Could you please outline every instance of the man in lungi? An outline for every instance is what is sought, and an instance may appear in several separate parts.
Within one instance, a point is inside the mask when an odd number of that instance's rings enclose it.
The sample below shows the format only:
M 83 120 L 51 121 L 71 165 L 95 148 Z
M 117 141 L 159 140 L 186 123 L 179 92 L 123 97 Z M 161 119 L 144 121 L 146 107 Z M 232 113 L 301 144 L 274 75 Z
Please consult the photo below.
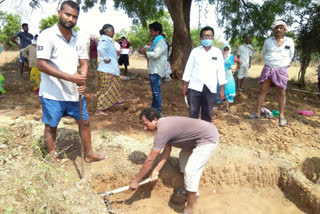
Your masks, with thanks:
M 267 94 L 269 92 L 270 86 L 275 86 L 277 90 L 277 93 L 279 101 L 279 126 L 283 127 L 287 125 L 287 121 L 284 116 L 284 113 L 286 101 L 286 91 L 288 79 L 288 69 L 294 55 L 294 43 L 292 39 L 283 35 L 288 31 L 286 23 L 281 20 L 277 20 L 272 26 L 274 36 L 265 40 L 262 51 L 265 65 L 259 78 L 260 88 L 260 93 L 258 97 L 257 106 L 257 113 L 248 116 L 252 119 L 261 117 L 261 109 L 263 106 L 264 101 Z
M 184 174 L 184 183 L 187 200 L 187 205 L 183 213 L 188 214 L 193 214 L 193 207 L 199 188 L 200 178 L 205 165 L 210 158 L 213 151 L 217 146 L 219 139 L 219 134 L 217 128 L 212 123 L 208 123 L 207 121 L 184 117 L 175 116 L 160 118 L 161 114 L 157 109 L 149 107 L 142 110 L 140 118 L 145 130 L 153 132 L 156 131 L 154 139 L 153 147 L 150 153 L 136 177 L 132 181 L 130 185 L 130 190 L 135 190 L 139 187 L 139 183 L 150 170 L 162 149 L 163 151 L 159 161 L 149 177 L 154 181 L 158 179 L 159 172 L 169 158 L 172 146 L 174 147 L 181 148 L 179 156 L 180 172 Z

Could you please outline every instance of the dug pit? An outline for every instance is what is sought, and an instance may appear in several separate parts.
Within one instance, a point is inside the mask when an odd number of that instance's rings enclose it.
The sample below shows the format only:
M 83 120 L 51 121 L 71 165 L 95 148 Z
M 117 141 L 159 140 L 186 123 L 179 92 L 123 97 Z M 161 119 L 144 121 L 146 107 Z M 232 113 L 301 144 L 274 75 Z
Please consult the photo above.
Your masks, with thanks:
M 301 170 L 280 159 L 271 158 L 268 154 L 249 150 L 244 148 L 221 144 L 214 154 L 211 160 L 208 162 L 201 179 L 200 190 L 200 196 L 196 204 L 195 213 L 208 214 L 215 213 L 266 214 L 279 214 L 320 213 L 320 189 L 318 185 L 308 179 L 308 175 L 312 174 L 311 170 L 316 171 L 315 166 L 307 169 L 305 168 Z M 108 207 L 109 213 L 181 213 L 185 206 L 184 198 L 174 193 L 174 189 L 183 186 L 183 179 L 182 175 L 178 173 L 178 154 L 179 150 L 174 150 L 170 158 L 160 173 L 160 179 L 155 183 L 149 183 L 141 186 L 136 192 L 126 191 L 107 197 L 109 203 Z M 135 176 L 148 153 L 136 151 L 130 151 L 127 156 L 114 154 L 108 162 L 96 167 L 99 172 L 94 172 L 92 183 L 94 191 L 99 192 L 109 191 L 116 188 L 128 185 Z M 123 166 L 119 166 L 122 161 L 120 156 L 127 159 L 130 164 Z

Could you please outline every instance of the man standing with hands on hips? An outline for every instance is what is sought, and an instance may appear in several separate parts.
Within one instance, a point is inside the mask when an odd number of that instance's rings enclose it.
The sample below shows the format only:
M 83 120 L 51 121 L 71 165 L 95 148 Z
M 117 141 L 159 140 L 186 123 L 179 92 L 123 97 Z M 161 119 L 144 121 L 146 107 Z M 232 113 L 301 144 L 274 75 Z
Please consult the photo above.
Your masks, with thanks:
M 182 93 L 185 97 L 188 94 L 190 105 L 190 117 L 198 119 L 201 108 L 201 119 L 211 123 L 213 106 L 216 99 L 217 86 L 219 83 L 220 89 L 218 96 L 220 100 L 224 100 L 224 86 L 227 82 L 225 77 L 224 62 L 221 50 L 213 46 L 214 32 L 213 28 L 206 26 L 200 31 L 201 46 L 194 48 L 191 52 L 188 60 L 185 69 L 182 79 Z
M 58 24 L 43 31 L 39 36 L 37 44 L 37 61 L 39 70 L 42 72 L 41 77 L 40 89 L 39 94 L 41 98 L 42 108 L 43 114 L 42 121 L 45 125 L 44 136 L 48 151 L 50 154 L 54 163 L 58 162 L 56 150 L 56 137 L 57 127 L 60 121 L 63 116 L 71 116 L 79 123 L 80 116 L 79 107 L 79 94 L 83 95 L 86 89 L 86 81 L 88 70 L 88 54 L 86 44 L 79 41 L 77 33 L 71 29 L 76 25 L 80 9 L 78 4 L 70 0 L 67 0 L 62 3 L 58 12 L 59 20 Z M 83 126 L 81 135 L 83 140 L 85 153 L 85 159 L 87 162 L 98 161 L 107 157 L 104 155 L 93 153 L 91 145 L 91 132 L 89 122 L 89 117 L 86 106 L 86 103 L 82 95 L 82 108 Z M 80 67 L 80 74 L 77 73 L 77 65 L 79 61 Z

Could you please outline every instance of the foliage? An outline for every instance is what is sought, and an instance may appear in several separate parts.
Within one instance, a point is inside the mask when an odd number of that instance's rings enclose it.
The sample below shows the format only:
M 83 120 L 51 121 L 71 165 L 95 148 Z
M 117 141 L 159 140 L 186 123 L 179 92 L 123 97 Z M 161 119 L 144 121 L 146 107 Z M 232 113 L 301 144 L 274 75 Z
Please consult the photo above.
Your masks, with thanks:
M 42 31 L 54 25 L 59 23 L 59 16 L 55 14 L 51 16 L 50 16 L 47 18 L 41 20 L 40 23 L 39 27 L 40 31 Z M 79 27 L 75 26 L 73 29 L 77 32 L 78 30 L 79 32 Z
M 150 44 L 151 39 L 149 31 L 148 25 L 145 26 L 141 24 L 137 24 L 139 25 L 133 25 L 131 26 L 129 31 L 122 30 L 114 36 L 119 39 L 122 35 L 129 39 L 129 40 L 132 44 L 132 48 L 136 49 Z M 147 23 L 148 24 L 152 23 L 152 22 L 156 21 L 162 24 L 163 28 L 163 32 L 166 36 L 166 39 L 170 45 L 172 41 L 173 30 L 173 26 L 168 13 L 164 13 L 163 16 L 156 20 L 153 20 Z
M 51 16 L 50 16 L 47 18 L 41 20 L 40 23 L 39 27 L 40 31 L 44 31 L 43 30 L 48 28 L 58 23 L 59 21 L 59 16 L 55 14 Z
M 247 0 L 237 0 L 239 1 L 229 0 L 225 1 L 209 0 L 209 2 L 216 3 L 217 11 L 218 23 L 220 27 L 225 27 L 225 31 L 226 39 L 231 39 L 231 43 L 235 42 L 238 38 L 245 39 L 246 36 L 255 37 L 259 46 L 262 46 L 265 39 L 271 32 L 271 28 L 270 27 L 275 20 L 281 18 L 290 26 L 294 20 L 294 12 L 310 4 L 311 0 L 266 0 L 261 3 L 263 4 Z
M 11 41 L 10 40 L 11 37 L 20 31 L 21 27 L 21 20 L 19 16 L 17 15 L 8 14 L 0 11 L 0 42 L 4 44 L 4 49 L 9 49 L 15 47 Z
M 165 5 L 163 0 L 138 0 L 134 1 L 130 0 L 114 0 L 114 7 L 117 9 L 121 9 L 125 10 L 128 16 L 129 17 L 134 19 L 133 22 L 135 24 L 140 23 L 144 26 L 147 26 L 147 22 L 151 20 L 156 20 L 163 16 L 165 9 Z M 100 11 L 105 11 L 106 7 L 106 0 L 85 0 L 82 8 L 85 12 L 86 11 L 91 8 L 96 4 L 99 4 Z
M 300 60 L 301 64 L 299 74 L 299 86 L 305 86 L 305 81 L 304 77 L 306 72 L 306 68 L 307 68 L 311 60 L 315 58 L 315 56 L 319 56 L 320 52 L 320 40 L 319 36 L 320 32 L 320 19 L 319 15 L 320 11 L 320 5 L 312 4 L 303 10 L 299 11 L 297 14 L 299 18 L 299 27 L 297 31 L 297 40 L 296 44 L 297 54 Z

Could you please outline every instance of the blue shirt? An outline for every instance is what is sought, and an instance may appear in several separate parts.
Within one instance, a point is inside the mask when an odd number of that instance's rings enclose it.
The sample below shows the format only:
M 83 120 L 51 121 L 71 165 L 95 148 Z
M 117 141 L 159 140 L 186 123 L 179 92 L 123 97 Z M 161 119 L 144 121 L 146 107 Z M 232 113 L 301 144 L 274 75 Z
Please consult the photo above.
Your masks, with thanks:
M 118 76 L 120 76 L 120 71 L 118 63 L 118 60 L 117 51 L 113 44 L 112 40 L 113 39 L 108 36 L 104 35 L 102 35 L 98 44 L 97 51 L 98 51 L 98 55 L 101 61 L 100 62 L 97 70 L 101 72 L 109 73 Z M 105 63 L 104 60 L 111 60 L 110 63 Z
M 20 44 L 22 48 L 24 48 L 30 44 L 31 44 L 31 40 L 33 39 L 33 35 L 29 33 L 21 32 L 16 35 L 20 38 Z

